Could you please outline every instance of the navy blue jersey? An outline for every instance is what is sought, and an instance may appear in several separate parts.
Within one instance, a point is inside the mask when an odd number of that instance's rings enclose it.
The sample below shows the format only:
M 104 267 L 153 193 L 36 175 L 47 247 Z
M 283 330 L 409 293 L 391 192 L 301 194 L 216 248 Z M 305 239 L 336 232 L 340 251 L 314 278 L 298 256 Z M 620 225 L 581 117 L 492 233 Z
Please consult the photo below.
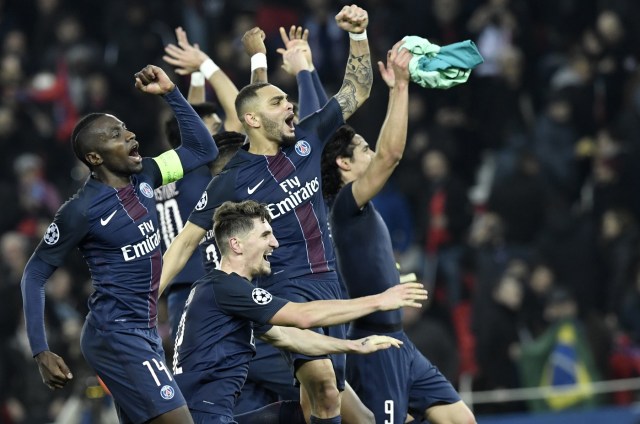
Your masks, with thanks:
M 26 267 L 22 282 L 25 312 L 30 343 L 34 355 L 47 349 L 43 322 L 44 298 L 41 294 L 47 278 L 62 264 L 67 253 L 78 246 L 89 267 L 95 290 L 88 299 L 89 313 L 87 320 L 98 329 L 153 327 L 157 321 L 157 293 L 162 263 L 160 246 L 161 240 L 154 196 L 154 188 L 180 178 L 186 173 L 214 160 L 217 155 L 217 149 L 207 129 L 177 88 L 163 97 L 172 108 L 178 120 L 182 138 L 182 145 L 155 158 L 143 158 L 141 173 L 130 176 L 130 184 L 120 189 L 113 188 L 93 178 L 89 178 L 82 188 L 61 207 Z
M 184 226 L 191 211 L 196 205 L 207 185 L 211 180 L 211 172 L 208 165 L 204 165 L 185 175 L 182 179 L 160 187 L 155 190 L 156 208 L 158 212 L 162 253 L 166 251 L 171 243 Z M 190 285 L 205 274 L 200 252 L 194 252 L 183 268 L 171 282 L 177 284 L 186 283 Z
M 228 274 L 218 270 L 214 270 L 194 284 L 181 319 L 176 340 L 173 362 L 173 369 L 176 380 L 188 403 L 190 409 L 210 412 L 219 414 L 232 413 L 235 398 L 240 391 L 246 377 L 250 359 L 255 355 L 254 330 L 254 323 L 263 324 L 256 329 L 261 335 L 272 327 L 266 324 L 288 301 L 273 296 L 265 290 L 257 287 L 247 280 L 235 274 Z
M 297 142 L 292 146 L 284 147 L 274 156 L 256 155 L 249 153 L 246 148 L 238 151 L 220 174 L 212 180 L 198 205 L 189 218 L 191 222 L 205 229 L 211 229 L 213 214 L 216 208 L 225 201 L 239 201 L 250 199 L 267 204 L 272 220 L 271 225 L 280 245 L 270 258 L 272 275 L 258 280 L 260 286 L 267 286 L 275 281 L 315 273 L 334 271 L 335 260 L 327 224 L 326 210 L 322 194 L 320 173 L 322 149 L 327 141 L 343 122 L 342 112 L 337 101 L 333 98 L 319 111 L 302 120 L 297 126 L 295 132 Z
M 386 226 L 380 215 L 376 210 L 372 202 L 368 202 L 362 209 L 359 208 L 353 195 L 352 184 L 350 183 L 340 189 L 333 202 L 330 213 L 330 222 L 339 271 L 341 277 L 348 290 L 350 297 L 355 298 L 379 293 L 399 283 L 399 274 L 395 264 L 390 235 Z M 401 320 L 401 310 L 376 312 L 358 320 L 375 324 L 399 324 Z
M 108 329 L 113 324 L 129 327 L 155 326 L 157 318 L 157 293 L 162 265 L 161 241 L 153 189 L 161 183 L 160 173 L 152 159 L 144 158 L 144 171 L 131 177 L 131 184 L 118 190 L 89 177 L 85 184 L 75 195 L 60 208 L 41 243 L 35 253 L 44 261 L 57 267 L 62 265 L 68 252 L 77 246 L 88 264 L 95 289 L 88 301 L 90 311 L 89 318 L 93 325 L 101 329 Z

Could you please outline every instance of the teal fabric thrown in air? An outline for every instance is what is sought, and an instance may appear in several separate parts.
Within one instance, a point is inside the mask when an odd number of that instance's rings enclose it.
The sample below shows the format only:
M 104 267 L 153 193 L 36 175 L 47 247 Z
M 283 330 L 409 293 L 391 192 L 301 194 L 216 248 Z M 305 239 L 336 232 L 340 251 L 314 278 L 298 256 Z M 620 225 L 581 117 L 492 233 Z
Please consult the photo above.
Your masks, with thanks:
M 484 61 L 475 44 L 470 40 L 452 44 L 442 47 L 431 43 L 426 39 L 416 36 L 406 36 L 401 47 L 409 50 L 413 55 L 409 65 L 409 70 L 412 81 L 424 87 L 446 89 L 467 81 L 472 69 Z

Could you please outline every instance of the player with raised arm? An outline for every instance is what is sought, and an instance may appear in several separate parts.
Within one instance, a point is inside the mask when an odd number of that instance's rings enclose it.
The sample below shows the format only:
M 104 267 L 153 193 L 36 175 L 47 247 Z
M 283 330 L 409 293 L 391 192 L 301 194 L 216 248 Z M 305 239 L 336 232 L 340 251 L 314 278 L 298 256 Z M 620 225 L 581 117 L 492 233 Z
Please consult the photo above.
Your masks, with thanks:
M 256 342 L 256 354 L 252 360 L 247 378 L 235 407 L 235 413 L 240 414 L 256 410 L 264 405 L 274 403 L 279 400 L 299 400 L 299 390 L 294 386 L 290 367 L 285 360 L 280 350 L 258 338 Z M 298 124 L 298 114 L 303 118 L 319 109 L 321 105 L 319 98 L 323 99 L 322 104 L 326 103 L 327 99 L 314 66 L 310 48 L 307 43 L 308 31 L 298 26 L 291 26 L 288 35 L 284 28 L 280 27 L 280 35 L 286 49 L 277 49 L 283 57 L 283 68 L 286 72 L 295 77 L 298 85 L 299 106 L 294 123 Z M 264 42 L 264 32 L 256 27 L 246 32 L 242 39 L 247 55 L 252 58 L 252 82 L 267 82 L 266 63 L 256 62 L 255 58 L 267 51 Z M 237 417 L 238 421 L 242 422 L 245 417 Z
M 366 141 L 349 126 L 341 127 L 324 149 L 322 161 L 323 192 L 331 207 L 329 216 L 339 272 L 349 291 L 350 297 L 358 297 L 380 292 L 399 283 L 399 275 L 395 263 L 390 236 L 386 226 L 371 200 L 384 186 L 403 155 L 407 134 L 409 73 L 408 68 L 412 55 L 407 49 L 401 49 L 402 40 L 389 51 L 386 65 L 378 63 L 382 77 L 389 88 L 389 99 L 386 118 L 380 132 L 375 153 L 368 145 Z M 372 410 L 378 423 L 404 424 L 409 409 L 433 423 L 469 424 L 475 422 L 473 415 L 447 380 L 413 345 L 402 330 L 402 316 L 400 310 L 374 313 L 354 321 L 349 330 L 349 338 L 359 338 L 379 332 L 403 340 L 406 347 L 399 352 L 379 352 L 366 358 L 347 357 L 347 379 L 365 405 Z
M 350 34 L 350 52 L 342 86 L 338 93 L 321 109 L 295 125 L 292 106 L 284 92 L 273 85 L 261 83 L 249 85 L 241 90 L 236 100 L 236 109 L 249 139 L 248 150 L 240 149 L 223 172 L 211 182 L 203 198 L 202 207 L 192 213 L 187 224 L 166 253 L 162 279 L 171 279 L 182 267 L 185 261 L 212 223 L 213 211 L 226 200 L 239 201 L 251 198 L 267 204 L 273 220 L 274 232 L 281 244 L 271 257 L 272 275 L 259 279 L 259 286 L 291 301 L 304 301 L 341 298 L 340 289 L 334 269 L 334 258 L 327 225 L 326 210 L 320 187 L 320 159 L 324 144 L 340 125 L 368 98 L 372 82 L 370 55 L 365 32 L 368 21 L 367 12 L 354 5 L 344 7 L 336 16 L 337 25 Z M 308 395 L 311 410 L 311 422 L 340 422 L 341 391 L 344 387 L 344 355 L 335 355 L 330 358 L 295 355 L 292 359 L 295 374 L 306 396 L 300 396 L 303 403 Z M 344 327 L 338 326 L 314 330 L 344 338 Z
M 353 300 L 324 300 L 301 303 L 288 301 L 252 284 L 252 280 L 271 273 L 269 258 L 279 246 L 270 226 L 271 219 L 267 207 L 252 200 L 248 200 L 238 203 L 226 202 L 217 209 L 214 216 L 214 234 L 222 255 L 220 270 L 214 270 L 193 285 L 180 323 L 173 361 L 174 375 L 184 394 L 196 423 L 233 423 L 233 406 L 246 378 L 249 362 L 255 351 L 254 330 L 260 338 L 281 348 L 312 355 L 347 352 L 354 353 L 369 353 L 393 346 L 400 347 L 393 338 L 371 336 L 358 340 L 337 339 L 300 329 L 344 323 L 373 312 L 396 309 L 406 306 L 419 307 L 419 300 L 426 299 L 427 295 L 421 284 L 413 283 L 393 287 L 384 293 Z M 259 422 L 265 422 L 261 417 L 254 417 Z
M 165 47 L 164 61 L 176 67 L 176 73 L 180 75 L 187 75 L 199 71 L 212 86 L 221 105 L 225 114 L 224 129 L 228 131 L 242 131 L 242 126 L 235 112 L 234 102 L 238 93 L 238 89 L 225 73 L 221 70 L 205 52 L 201 51 L 197 44 L 193 45 L 189 43 L 186 32 L 180 27 L 176 28 L 177 45 L 170 44 Z
M 161 68 L 149 65 L 135 75 L 136 87 L 146 93 L 162 95 L 178 117 L 183 143 L 178 149 L 168 151 L 154 158 L 142 158 L 139 154 L 139 144 L 132 132 L 115 116 L 103 113 L 90 114 L 79 121 L 72 134 L 72 144 L 76 156 L 90 168 L 91 174 L 82 188 L 60 208 L 41 242 L 25 267 L 22 283 L 24 313 L 30 345 L 44 382 L 52 389 L 64 387 L 73 376 L 62 358 L 49 350 L 44 327 L 44 284 L 72 249 L 78 247 L 90 268 L 94 289 L 88 301 L 89 311 L 81 335 L 81 346 L 84 357 L 110 390 L 114 398 L 120 421 L 126 423 L 188 423 L 192 421 L 183 397 L 165 362 L 161 339 L 157 331 L 157 302 L 162 260 L 158 218 L 155 205 L 154 188 L 181 178 L 184 174 L 215 159 L 217 150 L 206 127 Z

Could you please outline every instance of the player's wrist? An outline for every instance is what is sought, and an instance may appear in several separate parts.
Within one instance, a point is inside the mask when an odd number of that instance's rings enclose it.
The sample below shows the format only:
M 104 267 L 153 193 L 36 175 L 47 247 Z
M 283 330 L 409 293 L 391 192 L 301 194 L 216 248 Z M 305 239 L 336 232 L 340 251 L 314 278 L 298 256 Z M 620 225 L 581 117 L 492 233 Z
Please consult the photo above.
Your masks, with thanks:
M 358 41 L 362 41 L 367 40 L 367 32 L 365 28 L 362 32 L 349 32 L 349 37 L 351 40 Z
M 198 71 L 191 73 L 190 80 L 190 85 L 193 87 L 203 87 L 205 84 L 205 77 L 203 73 L 199 71 Z
M 254 72 L 256 69 L 267 68 L 267 59 L 265 54 L 260 52 L 253 55 L 252 55 L 250 60 L 251 64 L 251 72 Z
M 204 76 L 207 80 L 210 79 L 213 74 L 220 69 L 218 65 L 217 66 L 211 58 L 208 58 L 200 64 L 199 69 L 199 70 Z

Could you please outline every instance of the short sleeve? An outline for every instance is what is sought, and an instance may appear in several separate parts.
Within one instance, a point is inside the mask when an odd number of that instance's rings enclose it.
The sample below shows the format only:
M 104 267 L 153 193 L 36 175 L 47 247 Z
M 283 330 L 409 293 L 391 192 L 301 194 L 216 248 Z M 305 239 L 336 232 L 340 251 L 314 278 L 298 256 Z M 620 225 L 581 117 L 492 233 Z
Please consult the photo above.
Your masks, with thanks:
M 214 285 L 214 293 L 219 307 L 227 314 L 241 317 L 252 321 L 258 324 L 265 324 L 289 301 L 274 296 L 266 290 L 261 288 L 256 287 L 244 279 L 232 273 L 229 277 Z
M 331 212 L 335 220 L 341 221 L 349 218 L 361 213 L 361 209 L 358 206 L 353 193 L 353 183 L 351 182 L 340 189 L 335 198 L 331 207 Z

